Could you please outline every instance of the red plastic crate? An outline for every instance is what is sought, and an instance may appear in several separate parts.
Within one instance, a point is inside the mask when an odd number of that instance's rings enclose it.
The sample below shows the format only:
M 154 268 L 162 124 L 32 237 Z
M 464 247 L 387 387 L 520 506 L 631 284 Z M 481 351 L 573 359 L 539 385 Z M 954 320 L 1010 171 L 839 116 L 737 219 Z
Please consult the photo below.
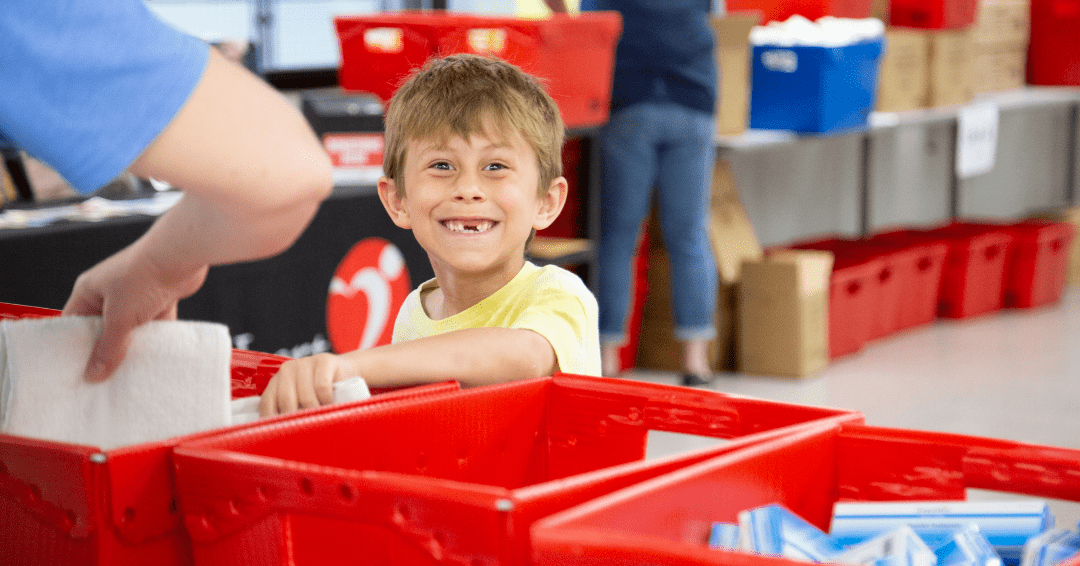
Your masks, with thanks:
M 1031 0 L 1030 37 L 1027 62 L 1027 83 L 1035 85 L 1080 85 L 1080 43 L 1076 39 L 1077 30 L 1080 30 L 1080 0 Z
M 892 293 L 879 299 L 883 309 L 894 313 L 895 331 L 900 331 L 929 324 L 936 320 L 942 272 L 948 248 L 944 242 L 927 238 L 912 230 L 897 230 L 873 235 L 868 241 L 869 245 L 881 246 L 891 250 L 893 273 L 897 281 Z
M 347 90 L 369 92 L 387 101 L 412 70 L 420 67 L 432 56 L 459 53 L 474 53 L 499 57 L 542 79 L 560 109 L 564 123 L 570 128 L 604 124 L 608 119 L 616 44 L 621 32 L 621 18 L 617 12 L 587 12 L 577 16 L 558 14 L 546 19 L 527 19 L 454 13 L 406 12 L 335 17 L 334 21 L 341 49 L 340 85 Z
M 849 18 L 866 18 L 871 16 L 871 0 L 727 0 L 727 11 L 759 11 L 763 13 L 762 25 L 771 21 L 784 21 L 794 15 L 801 15 L 813 21 L 824 16 L 831 16 Z
M 1059 300 L 1065 285 L 1068 270 L 1070 246 L 1075 234 L 1072 224 L 1061 222 L 1029 220 L 1008 226 L 1014 237 L 1005 265 L 1006 278 L 1004 286 L 1003 306 L 1013 308 L 1029 308 L 1052 304 Z
M 198 566 L 245 563 L 331 566 L 339 564 L 424 564 L 509 565 L 529 563 L 528 528 L 536 519 L 677 468 L 824 422 L 862 422 L 862 414 L 730 396 L 718 392 L 629 380 L 563 374 L 465 390 L 456 394 L 390 405 L 369 406 L 179 445 L 174 454 L 181 506 Z M 698 434 L 733 440 L 718 447 L 644 461 L 648 430 Z
M 260 423 L 249 424 L 105 451 L 99 448 L 0 434 L 0 563 L 45 566 L 187 565 L 193 563 L 188 538 L 181 527 L 173 485 L 171 450 L 182 439 L 208 438 L 225 431 L 243 430 Z M 286 357 L 234 349 L 231 364 L 233 398 L 259 394 Z M 354 404 L 373 404 L 459 390 L 457 383 L 446 383 L 395 391 L 373 389 L 374 398 Z M 57 310 L 0 303 L 0 318 L 36 318 L 59 315 Z M 324 414 L 355 405 L 351 403 L 316 409 L 305 414 Z M 296 416 L 288 415 L 261 422 L 287 422 Z
M 895 26 L 930 29 L 953 29 L 967 27 L 973 25 L 976 19 L 978 7 L 978 0 L 889 0 L 889 24 Z
M 834 504 L 839 501 L 966 500 L 968 487 L 1080 502 L 1080 451 L 971 436 L 844 424 L 805 429 L 797 433 L 718 457 L 613 493 L 539 521 L 532 527 L 533 563 L 538 566 L 571 564 L 578 566 L 666 564 L 673 565 L 797 566 L 806 562 L 708 548 L 707 541 L 713 521 L 736 523 L 739 511 L 777 502 L 827 532 Z M 1073 558 L 1062 564 L 1080 566 L 1080 558 Z
M 834 262 L 830 282 L 829 311 L 829 350 L 831 358 L 837 358 L 859 351 L 865 343 L 882 335 L 879 330 L 891 322 L 881 322 L 881 317 L 888 314 L 881 308 L 881 296 L 891 294 L 895 283 L 888 265 L 880 249 L 873 249 L 855 240 L 838 237 L 827 237 L 819 239 L 798 242 L 788 247 L 796 249 L 807 249 L 829 251 L 834 254 Z
M 1013 236 L 1008 229 L 999 224 L 958 221 L 925 231 L 926 237 L 946 242 L 949 246 L 943 271 L 939 297 L 938 317 L 961 319 L 1001 310 L 1005 277 L 1005 261 Z

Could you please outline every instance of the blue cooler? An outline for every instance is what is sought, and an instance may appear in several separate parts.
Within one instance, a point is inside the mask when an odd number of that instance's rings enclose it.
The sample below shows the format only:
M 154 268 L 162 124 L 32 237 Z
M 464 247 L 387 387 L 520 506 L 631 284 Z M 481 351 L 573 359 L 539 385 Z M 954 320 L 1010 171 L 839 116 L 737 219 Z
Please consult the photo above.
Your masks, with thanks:
M 876 38 L 838 47 L 754 45 L 753 51 L 751 100 L 749 127 L 758 129 L 791 130 L 804 133 L 831 133 L 867 127 L 869 114 L 875 106 L 880 57 L 883 51 L 884 38 Z

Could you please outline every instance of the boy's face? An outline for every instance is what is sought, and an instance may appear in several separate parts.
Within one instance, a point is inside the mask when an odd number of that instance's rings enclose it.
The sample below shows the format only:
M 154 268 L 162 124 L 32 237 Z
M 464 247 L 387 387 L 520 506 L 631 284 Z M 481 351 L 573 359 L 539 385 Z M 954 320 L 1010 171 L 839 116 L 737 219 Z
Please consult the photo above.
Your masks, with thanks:
M 524 260 L 524 247 L 532 229 L 545 229 L 557 216 L 565 202 L 567 187 L 565 179 L 560 177 L 553 181 L 543 196 L 538 194 L 539 174 L 536 154 L 529 144 L 516 132 L 509 136 L 492 135 L 493 128 L 487 128 L 483 134 L 474 134 L 467 140 L 459 136 L 450 136 L 444 144 L 436 140 L 411 140 L 407 146 L 403 175 L 405 194 L 399 197 L 393 180 L 380 178 L 379 194 L 396 225 L 410 230 L 427 253 L 437 276 L 484 276 L 510 279 L 516 274 Z

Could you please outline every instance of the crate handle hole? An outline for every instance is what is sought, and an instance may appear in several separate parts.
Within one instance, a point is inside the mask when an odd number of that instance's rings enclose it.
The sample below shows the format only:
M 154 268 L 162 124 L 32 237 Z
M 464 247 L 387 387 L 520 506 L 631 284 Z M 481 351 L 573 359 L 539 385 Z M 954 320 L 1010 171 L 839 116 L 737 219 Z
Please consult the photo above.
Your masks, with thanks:
M 917 266 L 920 271 L 926 271 L 930 269 L 933 263 L 929 258 L 924 257 L 919 260 Z
M 985 251 L 985 256 L 987 260 L 993 260 L 999 253 L 1001 249 L 997 246 L 989 246 Z
M 76 525 L 77 521 L 77 516 L 74 511 L 69 510 L 65 512 L 64 517 L 65 523 L 67 528 L 71 529 Z
M 133 522 L 135 518 L 135 509 L 129 506 L 124 509 L 121 521 L 124 524 L 129 524 Z
M 339 493 L 343 500 L 351 502 L 354 499 L 354 492 L 352 487 L 348 484 L 343 483 L 339 487 Z
M 849 283 L 847 287 L 847 292 L 852 295 L 857 294 L 860 290 L 862 286 L 860 282 L 856 281 L 852 281 L 854 282 Z
M 41 500 L 41 493 L 40 489 L 37 485 L 31 484 L 27 486 L 27 497 L 30 502 L 35 503 Z
M 310 496 L 314 494 L 314 483 L 311 479 L 307 477 L 300 478 L 299 484 L 301 491 L 306 495 Z
M 892 278 L 892 273 L 890 269 L 885 269 L 880 272 L 879 276 L 879 280 L 884 283 L 886 283 Z
M 6 464 L 3 463 L 5 462 L 0 461 L 0 476 L 8 476 L 8 470 Z
M 1061 240 L 1054 240 L 1051 244 L 1051 250 L 1056 253 L 1061 251 L 1064 246 L 1064 242 Z

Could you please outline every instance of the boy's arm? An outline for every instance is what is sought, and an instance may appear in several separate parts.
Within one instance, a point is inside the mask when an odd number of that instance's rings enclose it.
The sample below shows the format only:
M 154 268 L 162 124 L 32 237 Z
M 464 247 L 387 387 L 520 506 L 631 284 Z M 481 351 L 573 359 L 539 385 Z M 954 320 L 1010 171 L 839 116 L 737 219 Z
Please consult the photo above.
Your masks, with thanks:
M 428 337 L 353 352 L 343 355 L 371 387 L 391 387 L 454 380 L 466 386 L 477 386 L 550 375 L 558 371 L 558 361 L 553 347 L 544 336 L 532 330 L 511 328 L 469 328 Z
M 428 337 L 337 355 L 324 353 L 285 362 L 268 384 L 261 398 L 259 411 L 262 416 L 290 413 L 299 409 L 313 408 L 333 402 L 333 383 L 359 375 L 371 387 L 395 387 L 454 380 L 468 387 L 550 375 L 559 370 L 555 352 L 546 338 L 530 329 L 494 328 L 469 328 Z

